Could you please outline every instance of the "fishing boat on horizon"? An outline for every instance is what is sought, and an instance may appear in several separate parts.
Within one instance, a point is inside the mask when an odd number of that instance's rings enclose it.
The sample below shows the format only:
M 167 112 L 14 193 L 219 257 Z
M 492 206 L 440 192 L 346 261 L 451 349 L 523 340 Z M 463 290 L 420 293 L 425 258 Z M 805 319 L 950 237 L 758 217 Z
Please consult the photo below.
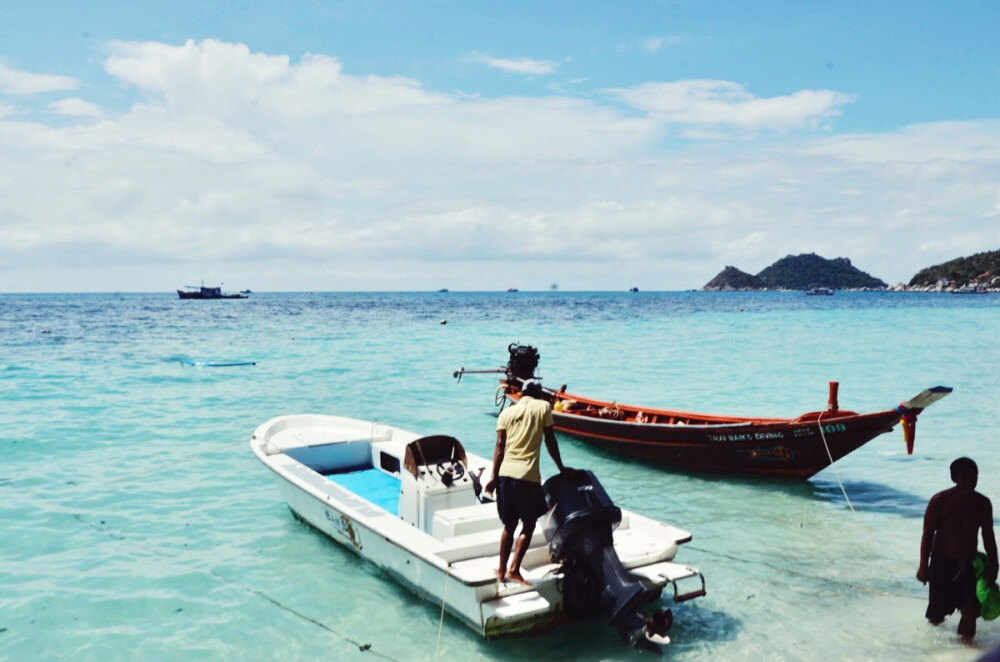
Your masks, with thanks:
M 458 439 L 444 435 L 424 436 L 376 422 L 330 415 L 281 415 L 260 425 L 250 438 L 251 451 L 274 475 L 293 515 L 372 563 L 418 595 L 433 602 L 487 639 L 543 630 L 562 622 L 604 613 L 627 642 L 643 650 L 657 650 L 670 639 L 665 635 L 674 619 L 670 606 L 705 595 L 705 579 L 697 569 L 674 561 L 679 546 L 691 540 L 690 532 L 616 507 L 591 471 L 571 470 L 552 477 L 543 484 L 549 513 L 537 526 L 520 569 L 531 585 L 497 581 L 501 525 L 495 504 L 481 493 L 480 474 L 491 475 L 491 461 L 465 451 Z
M 250 293 L 250 290 L 245 290 L 239 293 L 223 293 L 221 285 L 218 287 L 207 287 L 202 284 L 201 286 L 185 286 L 184 289 L 178 289 L 177 293 L 180 299 L 199 299 L 203 300 L 216 299 L 246 299 Z
M 838 382 L 830 382 L 828 406 L 825 410 L 805 413 L 793 418 L 757 417 L 705 414 L 654 407 L 629 405 L 567 392 L 565 385 L 555 389 L 543 387 L 544 397 L 552 403 L 555 430 L 594 446 L 626 456 L 680 469 L 798 479 L 806 479 L 901 423 L 908 453 L 912 454 L 917 416 L 930 405 L 953 391 L 949 386 L 935 386 L 900 404 L 882 411 L 865 414 L 839 409 Z M 492 370 L 459 370 L 453 374 L 457 378 L 470 373 L 502 373 L 495 395 L 495 404 L 502 409 L 507 402 L 520 400 L 522 382 L 535 377 L 539 354 L 534 347 L 514 343 L 508 347 L 509 359 L 506 366 Z

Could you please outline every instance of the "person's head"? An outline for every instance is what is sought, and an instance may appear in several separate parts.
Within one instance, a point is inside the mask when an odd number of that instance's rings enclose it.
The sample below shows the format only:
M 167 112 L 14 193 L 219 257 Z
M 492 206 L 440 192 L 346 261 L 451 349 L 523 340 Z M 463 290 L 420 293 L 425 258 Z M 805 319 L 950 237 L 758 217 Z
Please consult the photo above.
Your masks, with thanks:
M 960 457 L 951 463 L 950 468 L 951 479 L 959 486 L 974 490 L 978 481 L 978 468 L 975 462 L 971 459 L 967 457 Z
M 541 382 L 537 380 L 531 379 L 523 382 L 521 391 L 524 396 L 527 396 L 537 398 L 541 397 L 543 394 Z

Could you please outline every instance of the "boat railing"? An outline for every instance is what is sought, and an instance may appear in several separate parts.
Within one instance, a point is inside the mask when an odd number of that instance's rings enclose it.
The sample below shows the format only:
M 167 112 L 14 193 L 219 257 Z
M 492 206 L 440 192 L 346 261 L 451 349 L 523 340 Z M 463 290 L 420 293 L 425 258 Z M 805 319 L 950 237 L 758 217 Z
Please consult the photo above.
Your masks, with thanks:
M 600 420 L 610 424 L 615 424 L 639 426 L 654 426 L 667 428 L 672 427 L 698 429 L 724 427 L 733 428 L 750 427 L 757 423 L 756 421 L 692 421 L 688 419 L 672 418 L 665 420 L 656 420 L 660 417 L 651 417 L 645 420 L 625 419 L 619 419 L 602 416 L 598 411 L 585 411 L 560 412 L 556 411 L 552 413 L 557 419 L 561 414 L 567 416 L 581 416 Z

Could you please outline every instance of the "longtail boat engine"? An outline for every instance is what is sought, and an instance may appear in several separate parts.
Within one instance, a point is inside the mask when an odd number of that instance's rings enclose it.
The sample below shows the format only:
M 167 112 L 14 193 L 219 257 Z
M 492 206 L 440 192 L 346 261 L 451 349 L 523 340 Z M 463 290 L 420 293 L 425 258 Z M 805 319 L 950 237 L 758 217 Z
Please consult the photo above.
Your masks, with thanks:
M 535 373 L 540 357 L 539 353 L 536 348 L 526 345 L 520 345 L 517 343 L 512 343 L 508 346 L 509 358 L 505 371 L 508 378 L 515 377 L 523 381 L 530 379 L 535 378 Z

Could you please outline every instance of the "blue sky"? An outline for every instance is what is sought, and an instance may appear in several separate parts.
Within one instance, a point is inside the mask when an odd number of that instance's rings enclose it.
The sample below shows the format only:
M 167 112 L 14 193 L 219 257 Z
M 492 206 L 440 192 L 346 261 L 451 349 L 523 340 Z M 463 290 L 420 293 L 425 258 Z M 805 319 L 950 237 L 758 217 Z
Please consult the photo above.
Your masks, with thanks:
M 549 289 L 684 289 L 700 287 L 728 264 L 754 274 L 785 255 L 810 252 L 851 258 L 856 266 L 889 282 L 907 281 L 921 267 L 1000 246 L 1000 48 L 995 37 L 1000 5 L 988 2 L 636 2 L 632 3 L 316 2 L 53 2 L 0 4 L 0 291 L 166 291 L 198 280 L 260 290 Z

